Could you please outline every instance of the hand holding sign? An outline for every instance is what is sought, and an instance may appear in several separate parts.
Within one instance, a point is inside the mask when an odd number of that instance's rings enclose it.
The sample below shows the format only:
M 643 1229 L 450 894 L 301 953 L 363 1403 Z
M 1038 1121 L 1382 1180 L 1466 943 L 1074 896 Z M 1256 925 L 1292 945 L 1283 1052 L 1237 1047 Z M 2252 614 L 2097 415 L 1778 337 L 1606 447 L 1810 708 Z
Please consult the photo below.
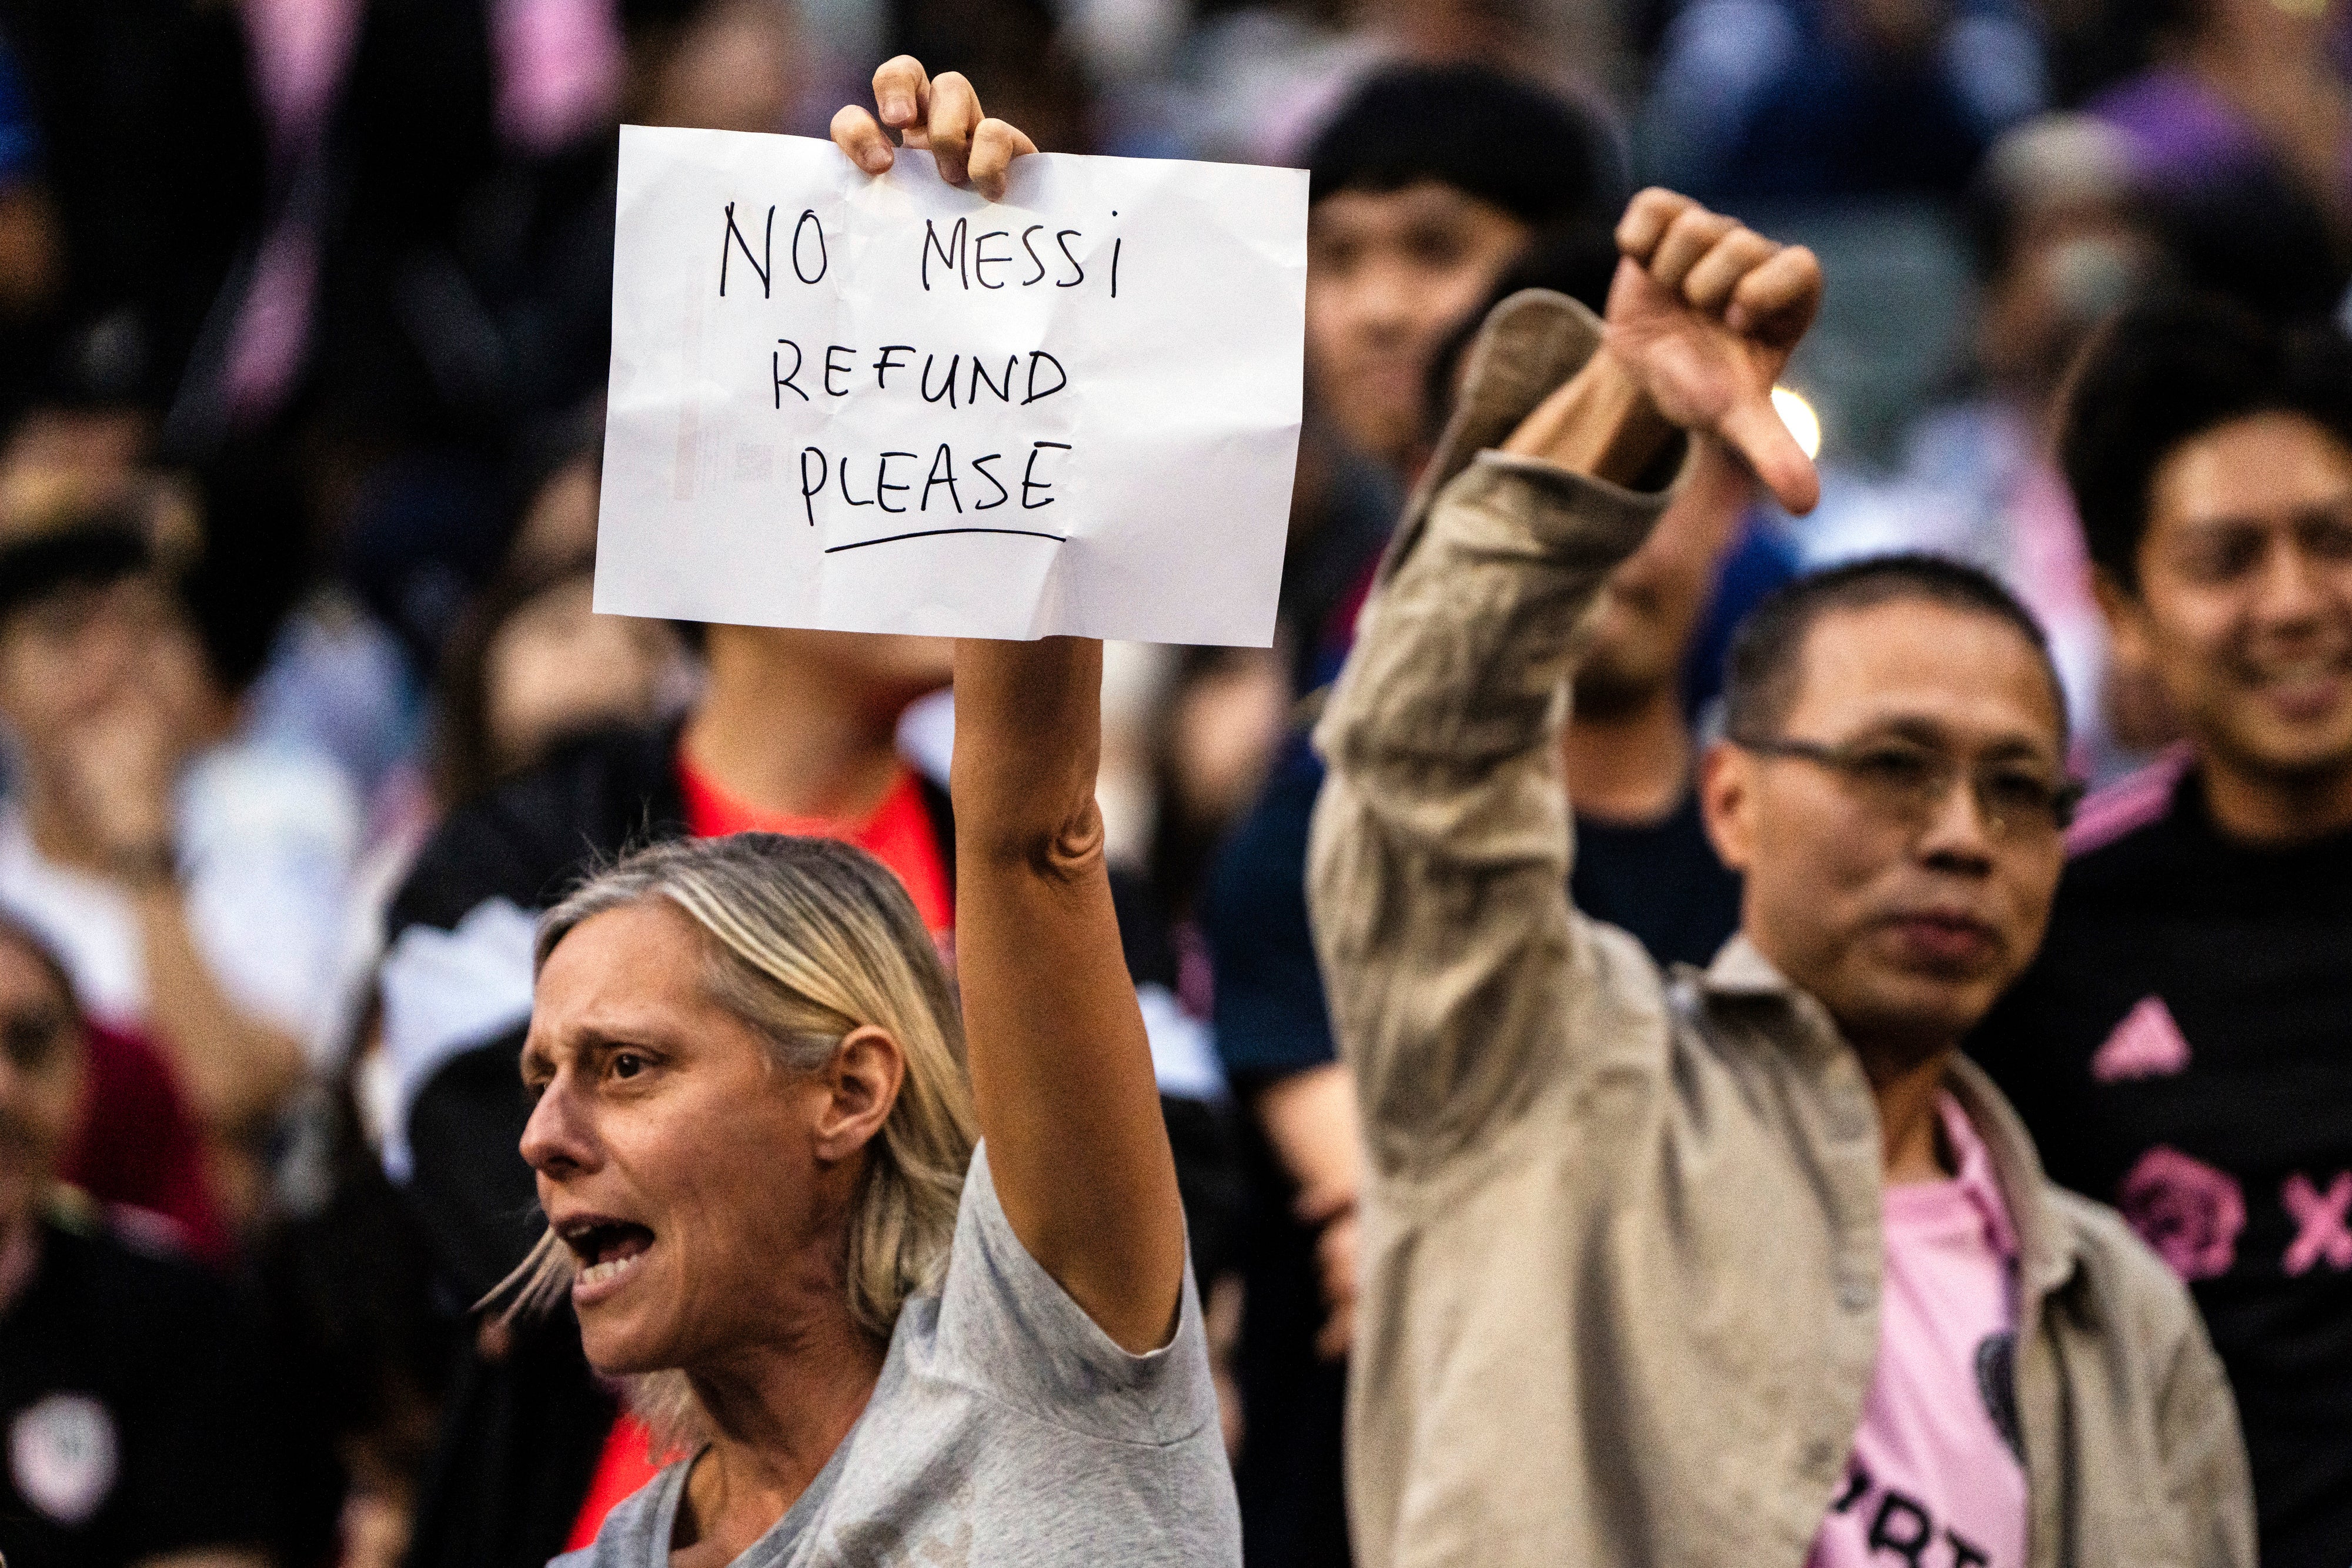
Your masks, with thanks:
M 1038 151 L 1028 136 L 1005 121 L 985 117 L 968 80 L 957 72 L 946 72 L 934 83 L 914 57 L 901 55 L 877 68 L 873 83 L 877 104 L 887 124 L 903 132 L 906 147 L 931 151 L 942 180 L 961 184 L 968 177 L 976 190 L 992 201 L 1003 199 L 1013 158 Z M 870 175 L 887 172 L 896 158 L 887 136 L 863 108 L 850 104 L 835 116 L 830 131 L 835 142 Z
M 1054 633 L 1259 645 L 1270 641 L 1299 418 L 1306 179 L 1297 171 L 1040 154 L 1016 128 L 984 117 L 968 82 L 900 57 L 875 77 L 882 120 L 905 133 L 902 150 L 864 109 L 843 110 L 831 145 L 793 138 L 625 126 L 618 195 L 613 361 L 596 596 L 600 611 L 707 621 L 1021 639 Z

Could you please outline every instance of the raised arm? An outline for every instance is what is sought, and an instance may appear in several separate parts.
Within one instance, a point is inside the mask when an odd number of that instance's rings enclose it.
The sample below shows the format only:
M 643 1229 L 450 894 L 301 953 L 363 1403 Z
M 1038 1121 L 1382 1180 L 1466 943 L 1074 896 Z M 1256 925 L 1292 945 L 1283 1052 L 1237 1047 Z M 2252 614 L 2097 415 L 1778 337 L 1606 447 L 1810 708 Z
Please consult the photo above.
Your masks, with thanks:
M 1137 1354 L 1164 1344 L 1173 1326 L 1184 1266 L 1183 1218 L 1143 1022 L 1121 952 L 1094 792 L 1099 747 L 1100 643 L 1055 637 L 1033 643 L 963 641 L 956 656 L 957 737 L 952 771 L 958 858 L 958 965 L 976 1105 L 1002 1206 L 1024 1247 L 1115 1342 Z
M 1654 483 L 1685 431 L 1738 452 L 1782 500 L 1801 510 L 1815 498 L 1814 473 L 1769 404 L 1772 383 L 1817 307 L 1821 278 L 1815 262 L 1667 192 L 1648 191 L 1627 209 L 1606 326 L 1559 296 L 1522 295 L 1498 308 L 1474 350 L 1469 380 L 1433 476 L 1400 530 L 1317 738 L 1330 765 L 1310 847 L 1310 893 L 1336 1029 L 1358 1082 L 1371 1161 L 1387 1172 L 1448 1158 L 1531 1103 L 1542 1076 L 1584 1061 L 1610 1031 L 1580 1033 L 1578 1009 L 1594 997 L 1593 966 L 1609 961 L 1569 909 L 1570 819 L 1555 745 L 1580 623 L 1617 563 L 1639 547 L 1666 503 Z
M 1024 1248 L 1117 1343 L 1136 1354 L 1166 1344 L 1175 1322 L 1186 1259 L 1182 1212 L 1141 1014 L 1121 950 L 1094 793 L 1099 752 L 1100 643 L 1056 637 L 1032 643 L 964 641 L 956 653 L 957 734 L 951 783 L 957 821 L 958 964 L 975 1103 L 1000 1203 Z M 914 58 L 900 56 L 877 69 L 873 85 L 879 119 L 853 105 L 835 116 L 833 139 L 861 168 L 878 174 L 894 162 L 888 129 L 936 155 L 942 177 L 1001 197 L 1012 159 L 1035 148 L 1017 128 L 985 117 L 969 81 L 951 72 L 932 79 Z

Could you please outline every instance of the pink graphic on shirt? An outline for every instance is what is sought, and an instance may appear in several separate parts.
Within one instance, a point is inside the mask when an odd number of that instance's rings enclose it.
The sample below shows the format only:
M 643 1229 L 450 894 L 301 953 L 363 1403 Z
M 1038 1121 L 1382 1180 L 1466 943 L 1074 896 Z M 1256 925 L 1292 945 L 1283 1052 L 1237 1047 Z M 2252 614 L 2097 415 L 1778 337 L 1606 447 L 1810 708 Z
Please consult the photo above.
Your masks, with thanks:
M 2190 1064 L 2190 1049 L 2161 997 L 2150 995 L 2135 1006 L 2093 1056 L 2089 1068 L 2094 1080 L 2104 1084 L 2179 1074 Z
M 2352 1172 L 2339 1173 L 2323 1195 L 2299 1172 L 2288 1179 L 2282 1188 L 2282 1203 L 2299 1228 L 2297 1237 L 2284 1253 L 2281 1268 L 2289 1276 L 2302 1276 L 2324 1258 L 2338 1272 L 2352 1268 L 2352 1227 L 2347 1227 L 2347 1215 L 2352 1215 Z
M 2194 758 L 2190 747 L 2183 741 L 2168 749 L 2145 767 L 2094 794 L 2082 803 L 2065 840 L 2070 857 L 2089 853 L 2161 818 L 2169 808 L 2174 790 Z
M 2120 1184 L 2117 1207 L 2133 1228 L 2183 1281 L 2192 1282 L 2226 1273 L 2234 1264 L 2236 1241 L 2245 1224 L 2245 1206 L 2238 1182 L 2227 1174 L 2168 1146 L 2158 1146 L 2146 1152 Z
M 1953 1179 L 1886 1187 L 1883 1193 L 1884 1246 L 1878 1359 L 1846 1473 L 1812 1543 L 1807 1568 L 1885 1568 L 1897 1562 L 1955 1568 L 2020 1568 L 2024 1563 L 2028 1492 L 2023 1468 L 2014 1449 L 2012 1345 L 2016 1322 L 2011 1273 L 2018 1241 L 1987 1152 L 1955 1100 L 1947 1094 L 1938 1109 L 1958 1172 Z

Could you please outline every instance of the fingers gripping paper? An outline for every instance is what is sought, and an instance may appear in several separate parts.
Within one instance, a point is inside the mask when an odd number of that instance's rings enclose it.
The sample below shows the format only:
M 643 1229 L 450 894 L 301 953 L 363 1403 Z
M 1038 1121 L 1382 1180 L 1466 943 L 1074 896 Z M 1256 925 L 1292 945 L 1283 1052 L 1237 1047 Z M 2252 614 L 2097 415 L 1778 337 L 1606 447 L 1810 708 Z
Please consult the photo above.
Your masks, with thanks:
M 1070 155 L 1021 157 L 1001 203 L 940 183 L 927 153 L 903 152 L 889 174 L 868 177 L 827 141 L 632 125 L 621 132 L 610 395 L 594 597 L 598 611 L 721 622 L 1018 638 L 1063 633 L 1165 642 L 1264 645 L 1271 640 L 1300 416 L 1307 177 L 1298 171 Z

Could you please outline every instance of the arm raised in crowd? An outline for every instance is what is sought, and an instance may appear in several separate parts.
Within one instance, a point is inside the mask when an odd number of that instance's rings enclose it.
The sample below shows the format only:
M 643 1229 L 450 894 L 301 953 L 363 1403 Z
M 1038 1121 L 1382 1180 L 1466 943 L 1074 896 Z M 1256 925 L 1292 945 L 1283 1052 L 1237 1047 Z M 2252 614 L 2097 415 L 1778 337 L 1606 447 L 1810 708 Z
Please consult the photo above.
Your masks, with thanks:
M 1098 754 L 1101 645 L 1094 641 L 1056 637 L 1032 643 L 963 641 L 956 655 L 957 738 L 951 779 L 957 816 L 958 963 L 975 1103 L 1002 1207 L 1025 1248 L 1116 1343 L 1136 1354 L 1165 1344 L 1174 1322 L 1184 1267 L 1183 1219 L 1145 1030 L 1121 951 L 1104 853 L 1104 824 L 1094 796 Z
M 1518 297 L 1497 308 L 1474 350 L 1469 382 L 1441 455 L 1433 490 L 1402 527 L 1317 739 L 1331 768 L 1318 809 L 1308 869 L 1317 934 L 1339 1036 L 1358 1078 L 1373 1164 L 1389 1170 L 1444 1158 L 1533 1100 L 1540 1074 L 1570 1066 L 1601 1031 L 1580 1028 L 1578 1003 L 1591 1000 L 1593 966 L 1612 960 L 1571 914 L 1566 888 L 1571 829 L 1556 744 L 1580 622 L 1617 564 L 1641 545 L 1664 505 L 1664 494 L 1637 487 L 1676 452 L 1683 433 L 1731 448 L 1791 508 L 1808 509 L 1818 494 L 1813 468 L 1770 406 L 1772 383 L 1819 307 L 1821 273 L 1810 252 L 1776 244 L 1680 196 L 1652 189 L 1633 201 L 1616 234 L 1622 253 L 1604 325 L 1557 297 Z
M 1095 789 L 1099 754 L 1100 643 L 1053 637 L 1034 643 L 962 641 L 956 654 L 957 737 L 950 780 L 957 819 L 958 964 L 975 1103 L 1000 1203 L 1024 1248 L 1118 1344 L 1134 1354 L 1163 1346 L 1175 1324 L 1186 1257 L 1181 1207 L 1143 1022 L 1118 937 Z M 942 177 L 1000 198 L 1012 159 L 1036 149 L 1018 129 L 984 116 L 970 83 L 955 72 L 930 78 L 918 61 L 900 56 L 878 68 L 873 83 L 880 121 L 856 106 L 841 110 L 831 126 L 835 142 L 868 173 L 889 169 L 894 153 L 886 125 L 936 156 Z

